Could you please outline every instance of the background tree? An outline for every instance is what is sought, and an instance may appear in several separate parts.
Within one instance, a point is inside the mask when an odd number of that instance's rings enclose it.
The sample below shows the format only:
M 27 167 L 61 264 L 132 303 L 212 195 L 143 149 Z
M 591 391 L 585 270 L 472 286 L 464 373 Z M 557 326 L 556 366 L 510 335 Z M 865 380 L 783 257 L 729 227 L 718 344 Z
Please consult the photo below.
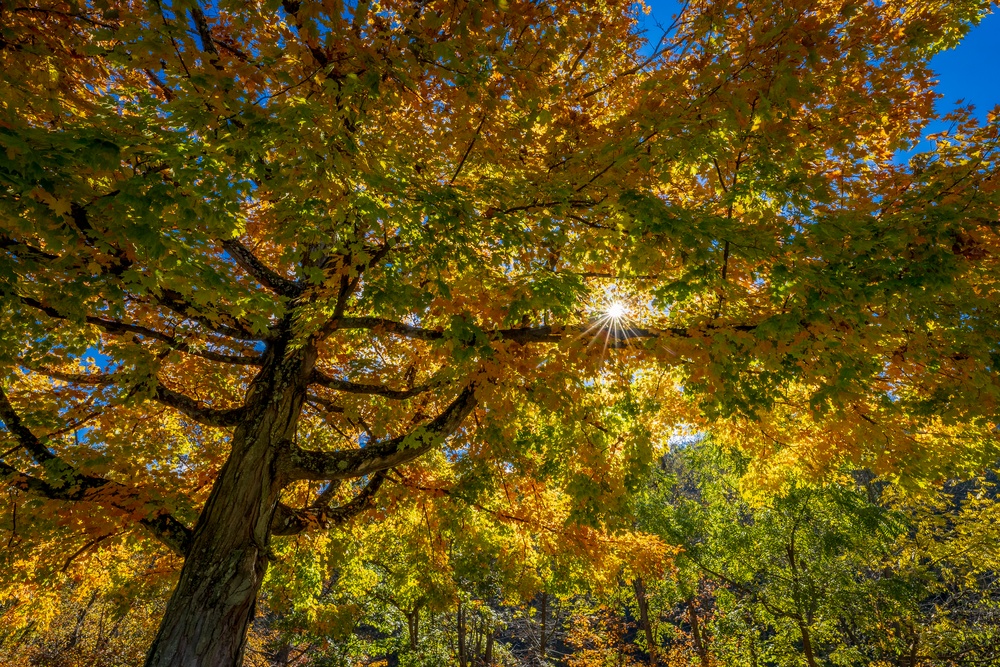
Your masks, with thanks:
M 648 41 L 638 32 L 635 5 L 410 2 L 285 2 L 97 2 L 2 5 L 0 153 L 0 360 L 6 369 L 0 411 L 6 435 L 0 472 L 8 486 L 46 501 L 32 507 L 33 517 L 106 535 L 141 525 L 184 562 L 146 665 L 238 665 L 260 588 L 281 538 L 346 520 L 371 505 L 390 472 L 438 448 L 477 467 L 482 484 L 560 499 L 559 511 L 594 529 L 613 531 L 630 490 L 640 487 L 655 444 L 681 422 L 709 425 L 742 446 L 817 469 L 844 454 L 880 471 L 918 464 L 929 473 L 991 459 L 995 443 L 997 323 L 995 284 L 996 124 L 980 127 L 961 115 L 935 152 L 899 168 L 891 156 L 914 141 L 933 109 L 928 57 L 957 41 L 989 6 L 970 1 L 920 7 L 871 2 L 692 2 L 665 34 Z M 353 497 L 341 496 L 340 481 L 361 480 Z
M 940 485 L 917 494 L 860 470 L 818 484 L 787 475 L 783 486 L 766 491 L 747 482 L 748 458 L 729 454 L 715 443 L 704 441 L 669 455 L 641 513 L 646 527 L 684 548 L 677 560 L 678 578 L 662 582 L 657 603 L 677 628 L 676 636 L 664 636 L 665 649 L 681 645 L 687 658 L 707 664 L 760 665 L 880 664 L 905 666 L 982 664 L 996 660 L 997 624 L 996 548 L 991 543 L 998 526 L 995 478 Z M 694 642 L 694 625 L 686 612 L 691 600 L 689 589 L 701 584 L 700 610 L 710 609 L 699 642 Z

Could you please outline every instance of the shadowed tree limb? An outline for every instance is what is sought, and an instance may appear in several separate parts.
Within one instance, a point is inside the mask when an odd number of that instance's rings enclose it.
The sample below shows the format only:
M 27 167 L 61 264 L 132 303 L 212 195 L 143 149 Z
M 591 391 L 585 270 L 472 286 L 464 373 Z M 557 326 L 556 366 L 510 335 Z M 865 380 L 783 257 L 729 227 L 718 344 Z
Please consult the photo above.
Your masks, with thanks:
M 266 338 L 252 333 L 250 326 L 237 318 L 221 312 L 215 313 L 215 319 L 205 316 L 179 292 L 162 287 L 157 295 L 150 295 L 159 304 L 217 334 L 240 340 L 262 340 Z M 95 241 L 102 238 L 101 232 L 95 230 L 89 219 L 86 206 L 73 202 L 71 206 L 71 226 L 86 245 L 98 251 L 98 246 Z M 42 261 L 57 260 L 59 256 L 22 243 L 3 234 L 0 237 L 0 247 L 16 256 Z M 120 278 L 123 272 L 134 266 L 134 261 L 125 250 L 109 242 L 110 252 L 105 248 L 99 251 L 109 255 L 115 260 L 111 266 L 101 269 L 98 275 L 108 275 Z M 68 319 L 53 309 L 44 307 L 36 301 L 20 297 L 26 303 L 42 310 L 51 316 L 62 319 Z M 100 326 L 100 322 L 115 322 L 88 317 L 86 321 Z M 117 190 L 103 196 L 112 196 L 118 194 Z
M 259 357 L 251 356 L 233 355 L 206 350 L 198 350 L 172 335 L 139 325 L 87 315 L 83 318 L 87 323 L 93 325 L 110 334 L 117 335 L 133 334 L 161 342 L 173 349 L 183 353 L 204 358 L 211 361 L 239 365 L 261 365 L 262 361 Z M 46 306 L 33 298 L 20 296 L 21 302 L 44 313 L 54 319 L 67 320 L 72 319 L 50 306 Z
M 306 402 L 313 406 L 315 410 L 317 406 L 327 413 L 344 413 L 344 408 L 333 401 L 309 392 L 306 398 Z
M 196 2 L 189 10 L 193 21 L 200 38 L 202 49 L 203 50 L 218 57 L 218 52 L 206 17 L 198 4 Z
M 303 449 L 292 443 L 281 464 L 283 473 L 289 481 L 300 480 L 332 480 L 353 478 L 386 470 L 412 461 L 439 444 L 459 428 L 463 420 L 470 414 L 477 404 L 473 385 L 468 385 L 438 417 L 405 435 L 369 444 L 357 450 L 344 450 L 329 452 Z
M 176 409 L 193 420 L 205 425 L 219 427 L 229 427 L 237 425 L 246 414 L 246 407 L 241 407 L 221 410 L 221 409 L 206 408 L 193 399 L 186 395 L 167 388 L 162 384 L 158 382 L 155 391 L 154 398 L 159 402 Z
M 52 500 L 89 501 L 108 506 L 131 515 L 140 514 L 137 522 L 145 527 L 160 541 L 180 556 L 184 556 L 190 544 L 191 531 L 165 510 L 155 507 L 142 498 L 142 493 L 121 483 L 82 473 L 54 453 L 24 425 L 9 401 L 4 391 L 0 388 L 0 416 L 8 432 L 12 434 L 31 459 L 44 470 L 49 481 L 23 473 L 0 459 L 0 478 L 7 484 L 26 492 Z
M 119 483 L 92 476 L 79 474 L 73 486 L 57 487 L 45 481 L 19 471 L 0 459 L 0 478 L 10 486 L 30 494 L 52 500 L 77 501 L 89 501 L 108 506 L 131 515 L 145 508 L 137 491 Z M 181 557 L 185 556 L 189 547 L 192 531 L 165 510 L 153 509 L 136 521 L 143 526 L 159 541 Z
M 386 471 L 381 471 L 374 474 L 362 490 L 346 504 L 330 508 L 329 503 L 332 493 L 323 492 L 313 505 L 298 511 L 283 504 L 279 504 L 272 523 L 272 535 L 288 536 L 297 534 L 312 529 L 340 525 L 372 506 L 375 496 L 385 479 Z M 335 491 L 339 485 L 332 482 L 327 491 Z
M 250 340 L 259 341 L 270 339 L 267 335 L 253 333 L 249 324 L 227 314 L 216 311 L 217 322 L 197 310 L 181 293 L 171 289 L 160 288 L 159 295 L 153 297 L 154 301 L 186 319 L 196 322 L 207 329 L 217 334 L 238 340 Z
M 431 389 L 434 385 L 429 383 L 404 390 L 396 390 L 384 385 L 352 382 L 331 377 L 318 370 L 314 370 L 310 379 L 310 383 L 318 384 L 333 390 L 349 393 L 368 394 L 377 395 L 392 399 L 400 400 L 413 397 Z
M 157 401 L 175 409 L 196 422 L 209 426 L 222 427 L 236 426 L 246 413 L 246 407 L 220 409 L 205 407 L 189 396 L 166 387 L 154 376 L 155 386 L 152 397 Z M 112 374 L 81 374 L 43 369 L 35 371 L 44 375 L 73 384 L 96 386 L 107 386 L 118 383 L 118 378 Z
M 43 251 L 39 248 L 17 240 L 0 232 L 0 248 L 1 248 L 20 258 L 29 258 L 36 261 L 42 261 L 46 262 L 58 259 L 58 255 Z
M 558 342 L 565 339 L 583 335 L 598 329 L 592 324 L 567 326 L 549 325 L 536 327 L 503 329 L 485 333 L 499 340 L 508 340 L 521 343 L 542 342 Z M 383 331 L 405 337 L 431 341 L 444 339 L 445 335 L 442 331 L 414 326 L 384 318 L 372 317 L 345 317 L 337 320 L 337 328 L 345 330 L 361 329 Z M 687 329 L 675 328 L 659 330 L 626 327 L 610 333 L 619 341 L 641 338 L 654 338 L 664 334 L 686 337 L 690 336 Z
M 290 297 L 298 296 L 303 290 L 303 286 L 296 282 L 282 276 L 268 267 L 237 239 L 230 239 L 222 242 L 223 248 L 232 256 L 239 266 L 262 285 L 268 289 L 280 295 Z

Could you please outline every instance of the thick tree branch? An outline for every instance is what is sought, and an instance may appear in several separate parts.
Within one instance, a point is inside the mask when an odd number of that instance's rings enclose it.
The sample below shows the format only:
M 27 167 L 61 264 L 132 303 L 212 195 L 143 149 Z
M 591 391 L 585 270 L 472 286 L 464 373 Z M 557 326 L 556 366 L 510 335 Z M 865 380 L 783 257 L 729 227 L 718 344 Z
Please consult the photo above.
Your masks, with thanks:
M 430 390 L 434 386 L 433 382 L 404 390 L 397 390 L 383 385 L 364 383 L 359 383 L 333 378 L 318 370 L 314 370 L 310 379 L 310 383 L 318 384 L 334 390 L 348 393 L 371 394 L 397 400 L 407 399 Z
M 193 399 L 183 394 L 167 388 L 163 384 L 158 383 L 155 390 L 154 398 L 160 402 L 176 409 L 189 418 L 202 424 L 217 427 L 229 427 L 237 425 L 244 416 L 247 410 L 243 407 L 228 409 L 220 409 L 206 408 Z
M 372 317 L 346 317 L 336 320 L 336 329 L 348 330 L 357 329 L 378 330 L 396 334 L 401 336 L 425 340 L 441 340 L 444 336 L 443 332 L 409 325 L 384 318 Z
M 208 426 L 221 427 L 235 426 L 245 414 L 245 407 L 225 409 L 218 409 L 205 407 L 189 396 L 166 387 L 156 378 L 152 378 L 156 383 L 153 395 L 155 400 L 177 410 L 194 421 Z M 114 374 L 78 374 L 46 369 L 35 371 L 50 377 L 70 383 L 94 386 L 106 386 L 119 382 Z
M 282 465 L 283 471 L 289 481 L 300 480 L 332 480 L 353 478 L 389 469 L 412 461 L 439 444 L 458 429 L 477 404 L 473 385 L 468 385 L 438 417 L 405 435 L 369 444 L 360 449 L 328 452 L 302 449 L 295 445 L 291 446 Z
M 200 38 L 202 50 L 217 57 L 219 55 L 214 41 L 212 37 L 210 27 L 204 14 L 199 5 L 196 3 L 191 7 L 190 12 L 192 19 Z
M 80 474 L 66 486 L 58 487 L 45 481 L 19 471 L 0 459 L 0 478 L 9 485 L 27 493 L 52 500 L 73 501 L 91 501 L 133 515 L 138 511 L 146 511 L 146 504 L 142 502 L 137 491 L 118 483 L 97 477 Z M 158 540 L 177 554 L 184 557 L 189 549 L 192 531 L 165 510 L 153 509 L 136 520 L 143 526 Z
M 240 340 L 263 340 L 261 336 L 253 334 L 249 326 L 235 317 L 216 312 L 214 319 L 203 315 L 180 293 L 169 289 L 161 289 L 159 295 L 150 297 L 157 303 L 188 319 L 196 322 L 217 334 Z M 126 251 L 112 243 L 107 243 L 111 250 L 103 249 L 95 242 L 103 236 L 90 222 L 86 206 L 73 202 L 71 206 L 70 215 L 72 226 L 86 245 L 113 258 L 115 263 L 101 270 L 99 275 L 109 275 L 119 277 L 135 263 Z M 4 235 L 0 235 L 0 247 L 16 255 L 42 260 L 58 259 L 58 256 L 20 243 Z M 64 319 L 53 308 L 40 308 L 52 316 Z M 34 299 L 20 298 L 34 307 L 40 307 L 39 302 L 30 303 Z M 102 196 L 112 196 L 118 194 L 116 190 Z M 87 318 L 95 320 L 94 324 L 104 321 L 99 318 Z
M 354 265 L 354 274 L 352 278 L 346 273 L 342 273 L 340 277 L 340 286 L 332 316 L 320 329 L 317 333 L 317 339 L 322 340 L 326 338 L 337 329 L 345 311 L 350 297 L 356 290 L 365 271 L 374 267 L 390 252 L 397 247 L 391 240 L 387 240 L 384 244 L 374 249 L 374 252 L 364 260 L 357 262 L 352 261 L 353 253 L 349 251 L 341 255 L 344 265 Z M 321 261 L 321 265 L 326 266 L 334 257 L 326 257 Z M 365 253 L 373 249 L 366 246 Z
M 0 478 L 7 484 L 23 491 L 54 500 L 77 501 L 89 501 L 112 507 L 131 515 L 140 514 L 139 523 L 149 529 L 156 538 L 180 555 L 184 556 L 190 543 L 191 531 L 164 510 L 154 507 L 142 498 L 139 492 L 120 483 L 83 473 L 56 455 L 22 423 L 20 418 L 10 403 L 4 391 L 0 388 L 0 416 L 6 428 L 28 454 L 45 472 L 50 482 L 21 472 L 4 461 L 0 460 Z
M 282 276 L 268 267 L 237 239 L 230 239 L 222 242 L 223 247 L 241 268 L 266 288 L 280 295 L 290 297 L 297 297 L 303 290 L 303 286 L 296 282 Z
M 344 408 L 330 400 L 311 393 L 306 396 L 306 401 L 314 406 L 318 406 L 328 413 L 344 413 Z
M 251 356 L 232 355 L 208 350 L 195 349 L 189 344 L 169 334 L 139 325 L 89 315 L 84 317 L 84 321 L 112 335 L 120 335 L 133 334 L 164 343 L 171 348 L 186 354 L 203 358 L 215 362 L 238 365 L 261 365 L 262 361 L 259 357 Z M 20 296 L 21 302 L 44 313 L 53 319 L 70 320 L 71 318 L 61 313 L 53 307 L 45 305 L 33 298 Z
M 50 261 L 58 259 L 58 256 L 35 247 L 16 240 L 0 232 L 0 248 L 4 249 L 17 257 L 28 258 L 37 261 Z
M 328 507 L 329 498 L 321 498 L 318 502 L 309 507 L 299 510 L 280 503 L 272 522 L 271 535 L 289 536 L 314 529 L 340 525 L 372 506 L 375 496 L 385 479 L 386 471 L 381 471 L 374 474 L 362 490 L 349 503 L 333 508 Z
M 292 18 L 301 39 L 304 32 L 302 20 L 298 14 L 301 4 L 300 0 L 282 0 L 282 6 L 286 13 Z M 303 41 L 317 62 L 322 66 L 326 66 L 330 64 L 330 57 L 326 54 L 324 50 L 317 45 L 314 40 L 303 38 Z
M 214 333 L 239 340 L 267 340 L 266 336 L 253 333 L 249 325 L 232 316 L 219 312 L 215 312 L 216 321 L 201 313 L 179 292 L 169 289 L 161 289 L 159 296 L 155 297 L 155 302 L 165 307 L 184 318 L 198 323 Z
M 558 342 L 565 339 L 579 336 L 598 330 L 597 326 L 573 325 L 569 326 L 548 325 L 537 327 L 504 329 L 491 332 L 495 339 L 516 341 L 520 343 L 543 342 Z M 371 317 L 346 317 L 338 320 L 338 329 L 350 330 L 355 329 L 367 329 L 392 333 L 405 337 L 426 340 L 441 340 L 445 334 L 440 331 L 413 326 L 383 318 Z M 689 337 L 689 330 L 677 328 L 657 330 L 624 326 L 608 332 L 618 341 L 642 338 L 654 338 L 666 333 L 677 336 Z
M 59 459 L 25 426 L 11 404 L 5 392 L 0 387 L 0 417 L 7 429 L 38 465 L 45 466 L 51 462 L 52 472 L 61 473 L 61 467 L 53 463 Z

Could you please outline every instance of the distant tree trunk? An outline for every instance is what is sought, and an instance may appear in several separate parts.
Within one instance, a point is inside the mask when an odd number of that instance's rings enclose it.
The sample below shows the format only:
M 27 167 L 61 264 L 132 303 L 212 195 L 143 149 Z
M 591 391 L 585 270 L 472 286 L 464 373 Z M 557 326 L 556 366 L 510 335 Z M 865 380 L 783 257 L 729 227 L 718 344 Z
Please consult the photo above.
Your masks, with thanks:
M 418 601 L 414 606 L 411 611 L 406 612 L 409 647 L 411 651 L 416 652 L 418 648 L 419 638 L 419 610 L 421 605 Z
M 79 612 L 75 626 L 66 648 L 68 650 L 74 648 L 79 641 L 80 635 L 87 615 L 94 604 L 98 596 L 98 591 L 94 590 L 87 604 Z
M 809 623 L 813 619 L 807 610 L 806 618 L 800 612 L 795 618 L 801 634 L 804 655 L 806 659 L 808 667 L 817 667 L 810 635 L 809 627 Z M 793 524 L 788 544 L 786 546 L 786 553 L 789 565 L 792 575 L 793 583 L 797 586 L 800 578 L 796 550 L 796 536 L 795 532 L 796 524 Z M 800 599 L 796 595 L 796 601 L 800 603 Z
M 456 615 L 457 637 L 457 651 L 460 667 L 468 667 L 468 660 L 466 648 L 466 622 L 464 609 L 462 603 L 459 601 Z
M 908 654 L 901 656 L 899 661 L 900 667 L 917 667 L 918 661 L 917 655 L 920 643 L 920 632 L 915 629 L 911 623 L 909 628 L 912 638 Z
M 249 627 L 270 554 L 270 525 L 278 503 L 282 482 L 277 473 L 278 445 L 293 438 L 305 392 L 305 381 L 316 357 L 308 347 L 285 355 L 277 349 L 252 384 L 247 401 L 249 414 L 234 429 L 231 452 L 216 481 L 195 528 L 190 549 L 146 661 L 146 667 L 240 667 Z
M 483 621 L 481 615 L 477 614 L 474 624 L 474 637 L 475 635 L 474 647 L 472 655 L 472 664 L 477 665 L 481 663 L 482 648 L 484 636 L 484 632 Z
M 648 600 L 644 583 L 641 577 L 636 577 L 633 582 L 636 600 L 640 615 L 640 622 L 645 634 L 649 661 L 649 665 L 657 665 L 657 648 L 649 614 L 649 609 Z
M 688 601 L 688 608 L 689 620 L 692 630 L 692 636 L 695 649 L 700 659 L 702 667 L 710 667 L 710 661 L 709 653 L 701 634 L 699 619 L 694 600 L 693 598 Z
M 547 592 L 542 592 L 540 598 L 539 613 L 540 611 L 540 633 L 538 654 L 539 662 L 543 664 L 546 660 L 547 646 L 547 637 L 546 633 L 547 629 L 546 619 L 547 613 Z
M 808 626 L 803 620 L 799 619 L 798 624 L 803 644 L 803 650 L 807 663 L 809 667 L 817 667 Z
M 494 663 L 493 659 L 494 635 L 495 631 L 493 627 L 491 626 L 488 631 L 484 657 L 484 663 L 486 667 L 493 667 Z
M 272 662 L 275 667 L 288 667 L 291 650 L 291 645 L 285 642 L 278 651 L 274 655 L 272 658 Z

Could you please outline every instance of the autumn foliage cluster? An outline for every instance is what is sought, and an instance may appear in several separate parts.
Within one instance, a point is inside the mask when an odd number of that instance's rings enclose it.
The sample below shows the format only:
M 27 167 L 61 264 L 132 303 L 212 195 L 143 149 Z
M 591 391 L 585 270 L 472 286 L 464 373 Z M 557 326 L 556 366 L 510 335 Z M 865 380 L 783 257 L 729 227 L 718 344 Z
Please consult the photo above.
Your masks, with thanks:
M 0 663 L 11 665 L 193 667 L 288 665 L 700 665 L 983 665 L 999 660 L 997 460 L 1000 345 L 998 116 L 960 108 L 937 115 L 930 58 L 955 45 L 992 7 L 982 0 L 689 0 L 661 26 L 642 2 L 491 0 L 30 0 L 0 3 Z M 928 151 L 914 151 L 932 121 L 944 120 Z

